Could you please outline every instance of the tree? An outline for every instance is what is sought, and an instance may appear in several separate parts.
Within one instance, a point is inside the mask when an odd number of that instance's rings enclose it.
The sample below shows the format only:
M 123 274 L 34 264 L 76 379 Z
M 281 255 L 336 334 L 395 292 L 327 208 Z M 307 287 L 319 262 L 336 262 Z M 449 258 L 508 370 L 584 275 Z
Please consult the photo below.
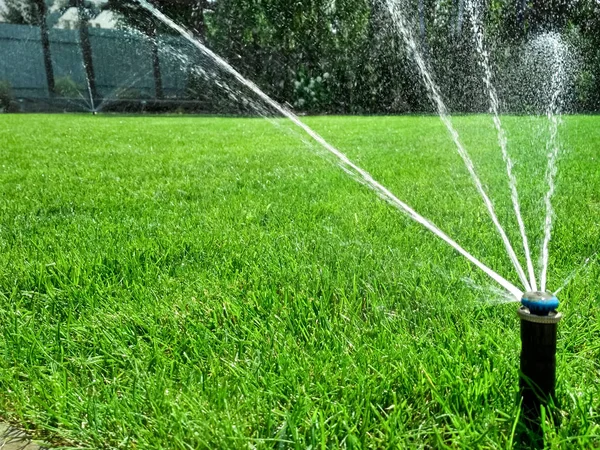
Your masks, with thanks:
M 95 78 L 92 50 L 88 29 L 90 19 L 98 15 L 100 11 L 94 2 L 89 0 L 54 0 L 54 5 L 55 13 L 59 16 L 65 13 L 68 9 L 73 7 L 77 9 L 78 13 L 78 26 L 80 42 L 80 47 L 82 55 L 86 78 L 92 99 L 98 98 L 98 94 L 96 85 Z
M 49 34 L 47 19 L 47 6 L 44 0 L 34 0 L 37 11 L 37 20 L 40 27 L 41 38 L 44 58 L 44 65 L 47 79 L 48 89 L 50 96 L 55 96 L 55 80 L 52 62 Z
M 361 63 L 360 52 L 367 37 L 370 9 L 369 0 L 306 0 L 302 1 L 274 0 L 253 1 L 247 0 L 220 0 L 210 18 L 207 37 L 213 49 L 233 63 L 240 72 L 259 84 L 265 91 L 281 102 L 297 103 L 304 110 L 315 111 L 331 109 L 348 109 L 353 97 L 360 97 L 359 74 Z M 327 73 L 327 82 L 323 81 Z
M 121 15 L 122 25 L 134 28 L 148 36 L 151 46 L 152 62 L 155 85 L 155 94 L 158 99 L 162 99 L 164 95 L 162 83 L 162 73 L 159 55 L 159 46 L 157 37 L 159 32 L 166 33 L 173 32 L 169 28 L 160 24 L 135 0 L 108 0 L 106 8 Z M 204 41 L 206 36 L 205 13 L 208 9 L 208 0 L 150 0 L 150 2 L 162 12 L 177 22 L 188 28 Z
M 529 7 L 526 11 L 527 20 L 529 27 L 532 32 L 547 31 L 559 31 L 564 29 L 568 24 L 575 9 L 576 2 L 572 0 L 532 0 Z
M 4 9 L 1 14 L 7 22 L 24 25 L 32 25 L 40 27 L 41 40 L 48 91 L 51 97 L 55 95 L 55 80 L 53 68 L 47 19 L 47 14 L 48 8 L 45 0 L 6 0 Z
M 579 109 L 585 111 L 598 111 L 600 108 L 600 3 L 595 0 L 581 0 L 576 10 L 573 15 L 572 22 L 576 24 L 581 36 L 579 50 L 582 56 L 583 62 L 577 82 L 578 91 L 578 96 L 577 100 Z
M 94 68 L 92 48 L 89 36 L 88 24 L 91 17 L 91 11 L 94 7 L 84 0 L 74 0 L 74 5 L 78 11 L 79 25 L 78 25 L 81 49 L 84 66 L 86 72 L 86 76 L 92 100 L 98 98 L 98 93 L 96 84 L 96 80 Z
M 33 25 L 37 23 L 38 19 L 38 12 L 37 7 L 34 1 L 14 0 L 5 0 L 4 8 L 0 6 L 0 15 L 6 22 L 15 24 L 26 25 Z
M 210 9 L 208 0 L 149 0 L 150 3 L 176 22 L 184 26 L 204 40 L 206 33 L 205 12 Z M 144 8 L 135 0 L 108 0 L 105 8 L 120 14 L 123 24 L 145 32 L 153 28 L 160 32 L 169 33 L 173 32 L 168 27 L 157 24 L 148 11 Z

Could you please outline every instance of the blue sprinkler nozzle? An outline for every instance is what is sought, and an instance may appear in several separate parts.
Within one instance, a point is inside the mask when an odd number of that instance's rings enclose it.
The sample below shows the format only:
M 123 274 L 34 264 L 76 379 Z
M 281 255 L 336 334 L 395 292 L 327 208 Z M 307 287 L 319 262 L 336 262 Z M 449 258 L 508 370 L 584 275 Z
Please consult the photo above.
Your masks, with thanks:
M 548 316 L 549 313 L 557 309 L 559 305 L 559 300 L 554 294 L 547 292 L 526 292 L 522 298 L 521 303 L 524 307 L 528 308 L 531 314 L 539 316 Z

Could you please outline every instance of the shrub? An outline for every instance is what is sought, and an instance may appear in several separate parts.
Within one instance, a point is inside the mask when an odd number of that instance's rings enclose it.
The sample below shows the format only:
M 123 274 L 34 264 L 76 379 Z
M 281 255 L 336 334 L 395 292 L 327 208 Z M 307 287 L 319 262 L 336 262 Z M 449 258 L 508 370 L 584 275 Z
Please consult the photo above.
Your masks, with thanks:
M 0 81 L 0 112 L 5 112 L 9 113 L 18 111 L 18 106 L 16 102 L 10 82 L 6 81 Z
M 61 97 L 68 98 L 78 98 L 80 95 L 80 90 L 76 83 L 70 77 L 66 76 L 64 77 L 56 78 L 55 86 L 55 90 L 57 95 Z
M 143 100 L 148 98 L 144 95 L 140 89 L 129 87 L 119 89 L 116 93 L 115 97 L 120 100 Z
M 308 75 L 302 70 L 297 73 L 294 83 L 294 107 L 300 110 L 305 111 L 314 112 L 321 111 L 327 108 L 329 99 L 327 84 L 331 74 L 327 73 L 313 77 Z

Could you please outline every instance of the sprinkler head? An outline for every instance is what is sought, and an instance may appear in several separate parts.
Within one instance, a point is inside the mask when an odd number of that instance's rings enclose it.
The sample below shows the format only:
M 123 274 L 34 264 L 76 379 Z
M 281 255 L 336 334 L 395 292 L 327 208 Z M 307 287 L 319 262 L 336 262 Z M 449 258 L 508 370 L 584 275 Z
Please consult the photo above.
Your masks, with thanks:
M 542 413 L 542 406 L 546 407 L 550 402 L 555 402 L 557 332 L 558 324 L 562 318 L 562 314 L 556 310 L 560 303 L 554 294 L 547 292 L 528 292 L 522 295 L 521 306 L 517 312 L 520 319 L 521 348 L 520 369 L 520 396 L 522 400 L 521 407 L 527 428 L 536 436 L 541 436 L 543 418 Z M 531 448 L 542 448 L 536 445 Z
M 541 292 L 528 292 L 523 295 L 521 302 L 522 306 L 529 310 L 530 314 L 538 316 L 547 316 L 558 308 L 559 304 L 558 298 L 553 294 L 549 292 Z

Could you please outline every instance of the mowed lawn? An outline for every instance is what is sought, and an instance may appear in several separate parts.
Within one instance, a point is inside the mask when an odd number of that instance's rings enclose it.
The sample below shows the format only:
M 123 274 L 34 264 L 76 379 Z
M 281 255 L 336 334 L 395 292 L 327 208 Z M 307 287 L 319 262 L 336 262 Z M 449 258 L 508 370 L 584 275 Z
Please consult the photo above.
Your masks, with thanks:
M 199 117 L 156 117 L 0 115 L 0 417 L 62 445 L 92 448 L 508 448 L 519 443 L 518 370 L 520 343 L 516 303 L 503 303 L 492 280 L 439 240 L 347 175 L 319 148 L 304 143 L 285 121 Z M 446 130 L 437 117 L 305 118 L 308 123 L 402 199 L 429 218 L 481 260 L 517 285 L 518 278 Z M 558 377 L 559 423 L 546 422 L 544 436 L 549 446 L 578 448 L 600 446 L 600 267 L 595 259 L 560 294 L 565 318 L 559 329 Z M 600 248 L 600 117 L 567 116 L 562 126 L 555 227 L 550 249 L 549 289 L 557 289 L 573 270 Z M 511 152 L 515 160 L 523 211 L 536 263 L 543 231 L 547 124 L 546 118 L 504 117 Z M 484 115 L 454 119 L 519 255 L 524 254 L 508 193 L 505 169 L 490 118 Z

